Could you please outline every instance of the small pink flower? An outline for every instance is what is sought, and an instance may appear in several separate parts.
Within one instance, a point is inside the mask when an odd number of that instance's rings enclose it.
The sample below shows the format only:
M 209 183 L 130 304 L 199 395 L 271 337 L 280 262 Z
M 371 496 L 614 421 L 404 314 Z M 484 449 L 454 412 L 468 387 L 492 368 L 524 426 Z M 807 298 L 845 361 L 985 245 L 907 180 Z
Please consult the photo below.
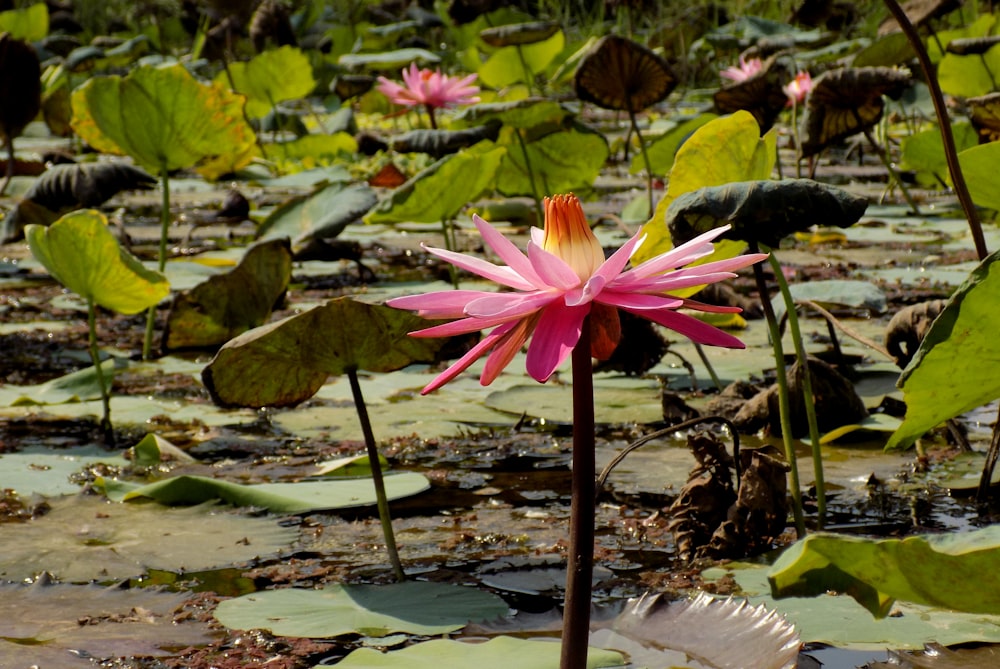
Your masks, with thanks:
M 723 78 L 729 79 L 735 82 L 742 82 L 754 76 L 762 70 L 763 64 L 760 58 L 752 58 L 746 61 L 743 56 L 740 56 L 738 67 L 732 66 L 721 71 L 720 74 Z
M 483 355 L 489 354 L 480 381 L 483 386 L 493 382 L 530 337 L 526 366 L 529 376 L 544 383 L 577 346 L 586 317 L 590 316 L 591 355 L 607 359 L 620 340 L 619 308 L 673 330 L 698 343 L 733 348 L 744 348 L 741 340 L 676 309 L 683 307 L 708 312 L 737 313 L 739 308 L 711 306 L 669 294 L 673 291 L 712 283 L 735 276 L 732 271 L 766 259 L 766 254 L 751 254 L 679 269 L 714 252 L 711 241 L 725 232 L 729 226 L 714 229 L 626 271 L 625 267 L 645 237 L 639 232 L 607 259 L 585 218 L 580 202 L 574 195 L 558 195 L 545 200 L 545 230 L 533 228 L 526 255 L 479 216 L 472 217 L 485 242 L 506 265 L 442 249 L 426 247 L 428 251 L 452 264 L 514 290 L 505 292 L 453 290 L 390 299 L 389 306 L 413 311 L 427 319 L 459 319 L 410 333 L 420 337 L 452 336 L 493 328 L 487 336 L 422 390 L 425 395 L 450 381 Z
M 806 71 L 799 71 L 793 80 L 783 87 L 783 90 L 788 97 L 787 107 L 803 103 L 813 86 L 811 75 Z
M 475 103 L 480 100 L 476 96 L 480 87 L 469 85 L 475 80 L 477 75 L 473 74 L 460 78 L 442 74 L 440 70 L 418 69 L 416 63 L 411 63 L 410 67 L 402 70 L 403 85 L 383 77 L 378 78 L 378 90 L 387 96 L 393 103 L 406 106 L 417 106 L 422 105 L 432 109 L 447 107 L 454 105 Z

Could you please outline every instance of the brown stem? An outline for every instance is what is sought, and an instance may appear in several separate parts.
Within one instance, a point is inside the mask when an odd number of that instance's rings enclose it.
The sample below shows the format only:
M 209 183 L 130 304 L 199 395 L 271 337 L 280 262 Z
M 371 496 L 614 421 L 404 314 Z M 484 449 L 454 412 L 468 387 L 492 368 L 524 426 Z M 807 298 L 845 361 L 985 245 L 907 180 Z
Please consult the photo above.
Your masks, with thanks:
M 590 335 L 590 317 L 583 321 L 581 337 L 572 353 L 573 435 L 570 536 L 563 624 L 560 669 L 580 669 L 587 666 L 592 586 L 595 512 L 595 426 L 593 396 L 593 377 Z

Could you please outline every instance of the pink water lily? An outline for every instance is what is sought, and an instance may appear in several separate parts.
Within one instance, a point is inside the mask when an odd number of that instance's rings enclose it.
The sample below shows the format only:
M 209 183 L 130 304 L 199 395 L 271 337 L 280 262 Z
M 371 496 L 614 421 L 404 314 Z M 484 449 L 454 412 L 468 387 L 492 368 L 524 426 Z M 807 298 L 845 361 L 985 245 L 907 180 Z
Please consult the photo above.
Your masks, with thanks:
M 422 105 L 427 108 L 433 122 L 433 110 L 460 104 L 472 104 L 480 101 L 476 95 L 480 89 L 472 84 L 478 75 L 472 74 L 460 78 L 442 74 L 440 70 L 420 69 L 412 62 L 409 67 L 402 70 L 403 85 L 382 76 L 378 78 L 377 88 L 395 104 L 412 107 Z
M 669 328 L 698 343 L 733 348 L 744 348 L 740 339 L 677 310 L 681 307 L 709 312 L 734 313 L 739 308 L 712 306 L 669 294 L 673 291 L 707 284 L 736 276 L 732 272 L 766 258 L 766 254 L 751 254 L 679 269 L 714 252 L 711 241 L 728 230 L 728 226 L 714 229 L 630 269 L 625 268 L 645 237 L 639 232 L 607 259 L 585 218 L 579 199 L 573 195 L 558 195 L 545 200 L 545 231 L 533 227 L 526 254 L 480 217 L 472 217 L 485 242 L 506 265 L 442 249 L 426 247 L 428 251 L 454 265 L 513 290 L 506 292 L 452 290 L 390 299 L 387 304 L 400 309 L 413 310 L 426 319 L 458 319 L 411 333 L 423 337 L 451 336 L 494 328 L 474 347 L 422 390 L 428 394 L 454 378 L 482 356 L 489 354 L 479 382 L 488 386 L 529 339 L 526 368 L 530 376 L 544 383 L 567 358 L 579 340 L 586 317 L 590 316 L 591 355 L 601 359 L 609 357 L 620 340 L 619 308 Z
M 787 106 L 799 105 L 803 103 L 814 85 L 808 71 L 801 71 L 796 74 L 794 79 L 783 87 L 783 90 L 788 97 L 788 101 Z
M 732 66 L 721 71 L 719 76 L 737 82 L 742 82 L 761 72 L 763 65 L 761 58 L 751 58 L 747 60 L 740 56 L 739 61 L 739 66 Z

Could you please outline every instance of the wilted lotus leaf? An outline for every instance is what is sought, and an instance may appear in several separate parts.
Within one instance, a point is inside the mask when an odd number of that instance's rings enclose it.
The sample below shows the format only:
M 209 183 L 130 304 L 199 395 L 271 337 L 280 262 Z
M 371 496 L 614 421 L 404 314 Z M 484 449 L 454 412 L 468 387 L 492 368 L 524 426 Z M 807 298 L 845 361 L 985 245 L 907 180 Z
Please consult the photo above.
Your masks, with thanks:
M 839 31 L 854 24 L 858 17 L 858 9 L 853 3 L 839 0 L 804 0 L 793 12 L 790 19 L 791 23 L 813 28 L 822 26 L 833 31 Z
M 428 326 L 427 321 L 412 314 L 380 305 L 369 305 L 345 297 L 335 299 L 308 311 L 247 332 L 226 343 L 203 371 L 202 377 L 215 402 L 223 406 L 288 406 L 300 403 L 315 394 L 330 375 L 340 375 L 351 369 L 378 372 L 394 371 L 415 362 L 430 362 L 444 340 L 409 337 L 407 333 Z
M 372 89 L 376 80 L 373 75 L 365 74 L 341 74 L 334 79 L 330 86 L 331 90 L 342 100 L 347 100 L 362 95 Z
M 788 56 L 779 54 L 772 57 L 764 64 L 760 72 L 749 78 L 723 87 L 713 97 L 718 112 L 730 114 L 740 110 L 746 110 L 754 116 L 763 134 L 771 128 L 781 112 L 787 105 L 788 97 L 783 88 L 793 77 L 794 66 Z
M 516 46 L 540 42 L 553 36 L 560 28 L 559 23 L 552 21 L 539 21 L 523 23 L 509 24 L 483 30 L 480 33 L 480 38 L 487 44 L 494 47 Z
M 943 17 L 961 7 L 963 0 L 911 0 L 902 5 L 902 9 L 911 23 L 916 27 L 920 27 L 932 20 Z M 894 17 L 890 17 L 879 26 L 878 33 L 879 37 L 901 29 Z
M 952 39 L 946 46 L 945 51 L 959 56 L 972 55 L 980 55 L 984 54 L 994 46 L 1000 43 L 1000 35 L 992 35 L 980 37 Z
M 966 99 L 970 112 L 970 120 L 978 135 L 980 144 L 996 141 L 1000 138 L 1000 91 L 983 96 Z
M 762 180 L 731 183 L 720 186 L 703 188 L 678 196 L 667 209 L 666 220 L 674 245 L 679 245 L 713 228 L 729 223 L 733 228 L 723 238 L 756 241 L 775 248 L 781 239 L 795 232 L 807 230 L 814 225 L 848 227 L 857 222 L 864 213 L 868 203 L 865 198 L 853 195 L 841 189 L 807 179 L 789 179 L 781 181 Z
M 574 84 L 577 95 L 581 100 L 588 101 L 606 109 L 638 112 L 664 99 L 676 86 L 677 80 L 668 63 L 650 49 L 624 37 L 609 35 L 600 40 L 593 49 L 581 62 L 576 72 Z
M 177 295 L 170 310 L 164 336 L 163 350 L 217 346 L 245 331 L 264 323 L 277 303 L 284 294 L 291 277 L 292 255 L 288 238 L 283 238 L 256 244 L 248 250 L 241 261 L 232 271 L 211 277 L 191 290 Z
M 498 120 L 490 120 L 486 124 L 462 130 L 443 130 L 433 129 L 413 130 L 393 138 L 391 142 L 391 148 L 395 151 L 401 153 L 425 153 L 437 158 L 450 154 L 471 146 L 485 139 L 495 142 L 498 138 L 501 124 Z
M 41 72 L 39 60 L 34 48 L 30 44 L 14 38 L 8 33 L 3 33 L 0 37 L 0 101 L 0 132 L 4 141 L 9 147 L 13 139 L 20 135 L 26 125 L 38 114 L 41 104 Z
M 826 72 L 816 79 L 807 101 L 807 117 L 805 121 L 805 136 L 802 143 L 802 155 L 806 157 L 814 155 L 833 143 L 873 127 L 881 118 L 884 108 L 883 94 L 897 100 L 911 83 L 912 78 L 908 70 L 884 67 L 865 67 L 861 68 L 843 68 Z

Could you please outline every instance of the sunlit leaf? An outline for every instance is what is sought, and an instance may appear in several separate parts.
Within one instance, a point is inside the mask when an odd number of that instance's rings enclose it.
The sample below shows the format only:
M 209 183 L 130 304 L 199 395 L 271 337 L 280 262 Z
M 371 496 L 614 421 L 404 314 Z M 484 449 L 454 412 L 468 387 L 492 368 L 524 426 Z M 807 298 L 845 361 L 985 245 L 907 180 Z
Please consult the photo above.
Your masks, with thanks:
M 974 202 L 979 206 L 995 210 L 1000 210 L 1000 191 L 996 187 L 996 176 L 1000 167 L 1000 142 L 990 142 L 966 149 L 959 154 L 959 162 L 970 194 Z
M 297 164 L 306 169 L 310 169 L 318 165 L 325 165 L 341 162 L 358 152 L 357 140 L 350 134 L 346 132 L 338 132 L 329 135 L 321 134 L 309 134 L 291 141 L 268 145 L 268 155 L 279 161 Z
M 543 193 L 557 193 L 583 190 L 590 188 L 606 161 L 610 151 L 603 135 L 579 126 L 551 133 L 522 145 L 513 135 L 516 129 L 501 135 L 501 142 L 507 149 L 496 175 L 496 190 L 507 196 L 525 195 L 532 196 L 536 187 Z M 526 163 L 525 150 L 529 156 Z
M 279 102 L 303 98 L 309 95 L 316 85 L 309 59 L 301 49 L 288 45 L 275 49 L 264 50 L 248 62 L 231 62 L 225 71 L 216 76 L 215 84 L 227 88 L 231 78 L 233 90 L 247 97 L 246 112 L 252 118 L 260 118 L 269 113 Z
M 390 196 L 378 204 L 365 218 L 365 223 L 436 222 L 453 219 L 468 203 L 477 199 L 493 186 L 496 173 L 507 150 L 485 140 L 474 146 L 443 158 L 417 174 L 401 186 L 394 190 Z
M 288 588 L 254 593 L 222 602 L 215 610 L 216 619 L 227 627 L 235 629 L 266 629 L 277 635 L 325 638 L 351 634 L 382 636 L 397 632 L 420 635 L 441 635 L 458 630 L 469 622 L 495 618 L 508 613 L 508 605 L 495 595 L 473 588 L 434 582 L 409 581 L 386 585 L 329 585 L 322 589 Z
M 903 423 L 886 444 L 886 449 L 907 447 L 928 430 L 949 419 L 1000 397 L 1000 378 L 994 372 L 1000 362 L 1000 351 L 994 334 L 999 326 L 996 306 L 1000 288 L 1000 252 L 994 252 L 981 263 L 951 297 L 944 310 L 933 323 L 916 354 L 902 374 L 899 384 L 903 391 L 907 409 Z
M 902 157 L 905 168 L 917 171 L 919 178 L 930 187 L 940 187 L 941 183 L 950 184 L 951 179 L 944 152 L 941 133 L 937 126 L 902 139 Z M 951 129 L 956 148 L 960 152 L 977 145 L 977 132 L 970 123 L 953 123 Z
M 653 174 L 667 175 L 673 166 L 676 153 L 692 134 L 701 127 L 719 117 L 713 113 L 703 113 L 678 125 L 662 135 L 649 142 L 646 152 Z M 645 163 L 641 153 L 633 157 L 629 170 L 630 174 L 640 174 L 645 168 Z M 644 215 L 644 219 L 648 214 L 648 210 Z M 643 201 L 643 206 L 649 206 Z
M 132 255 L 120 247 L 117 240 L 107 226 L 107 219 L 97 210 L 81 210 L 66 215 L 48 227 L 29 225 L 25 231 L 29 246 L 34 256 L 58 282 L 87 300 L 122 314 L 134 314 L 156 304 L 169 294 L 170 288 L 166 278 L 160 273 L 147 269 Z
M 163 348 L 167 350 L 183 348 L 217 346 L 245 331 L 263 324 L 285 291 L 291 278 L 292 254 L 287 238 L 258 243 L 249 248 L 237 267 L 227 273 L 211 277 L 191 290 L 178 294 L 175 298 L 169 314 L 165 331 Z
M 938 79 L 943 92 L 949 95 L 964 97 L 973 97 L 985 95 L 996 90 L 995 80 L 1000 72 L 1000 48 L 993 46 L 981 54 L 960 55 L 953 52 L 946 53 L 938 65 Z
M 40 41 L 49 34 L 49 15 L 48 6 L 44 3 L 36 3 L 21 9 L 16 9 L 0 12 L 0 32 L 6 32 L 16 39 L 32 42 Z
M 329 376 L 342 374 L 351 369 L 378 372 L 394 371 L 415 362 L 431 361 L 443 340 L 409 337 L 407 333 L 426 326 L 426 321 L 407 312 L 380 305 L 370 305 L 344 297 L 335 299 L 308 311 L 247 332 L 228 342 L 203 371 L 203 380 L 216 402 L 225 406 L 287 406 L 299 403 L 315 394 Z
M 131 449 L 133 463 L 138 467 L 155 466 L 167 460 L 190 463 L 196 461 L 196 459 L 167 440 L 157 434 L 149 433 Z
M 709 186 L 717 186 L 732 182 L 770 178 L 776 159 L 776 133 L 770 132 L 761 137 L 759 126 L 750 112 L 741 112 L 714 120 L 697 129 L 678 150 L 670 175 L 666 193 L 657 205 L 653 218 L 642 227 L 647 239 L 633 257 L 633 263 L 640 263 L 673 248 L 666 222 L 665 214 L 670 203 L 681 194 Z M 731 251 L 731 256 L 741 252 L 739 247 Z
M 501 88 L 520 82 L 525 82 L 544 71 L 550 65 L 563 49 L 565 45 L 564 31 L 560 30 L 546 40 L 521 46 L 509 46 L 496 50 L 478 70 L 479 81 L 492 88 Z
M 258 228 L 258 238 L 265 240 L 289 237 L 297 247 L 313 238 L 332 238 L 337 236 L 350 224 L 357 221 L 376 204 L 377 196 L 367 184 L 347 185 L 343 182 L 335 181 L 307 195 L 294 197 L 276 208 Z
M 991 526 L 982 529 L 945 534 L 879 540 L 822 533 L 813 534 L 791 546 L 771 568 L 768 576 L 774 596 L 815 596 L 833 590 L 849 594 L 877 617 L 886 617 L 895 599 L 970 613 L 994 613 L 1000 610 L 1000 593 L 982 585 L 983 574 L 990 573 L 1000 555 L 1000 527 Z
M 92 78 L 74 91 L 72 97 L 74 130 L 93 147 L 104 152 L 129 155 L 153 174 L 192 166 L 211 158 L 224 155 L 246 155 L 246 161 L 250 160 L 249 150 L 255 143 L 254 133 L 244 119 L 242 110 L 245 99 L 219 86 L 199 83 L 181 63 L 164 66 L 139 66 L 125 77 L 105 76 Z

